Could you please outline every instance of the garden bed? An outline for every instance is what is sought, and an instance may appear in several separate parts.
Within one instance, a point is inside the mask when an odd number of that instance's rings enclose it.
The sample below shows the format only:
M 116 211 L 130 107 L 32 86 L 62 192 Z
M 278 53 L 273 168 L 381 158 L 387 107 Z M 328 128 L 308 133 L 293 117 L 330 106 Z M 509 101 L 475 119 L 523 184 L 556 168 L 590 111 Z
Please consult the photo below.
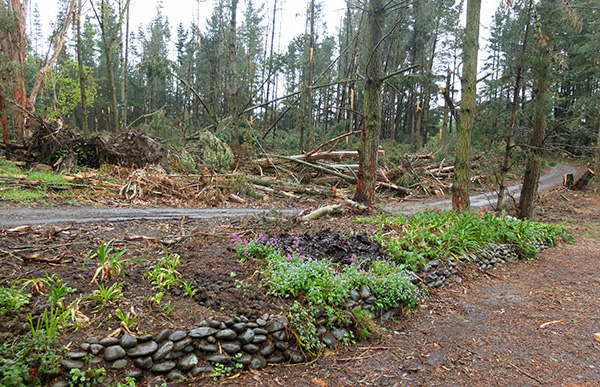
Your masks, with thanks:
M 137 346 L 156 346 L 156 352 L 168 341 L 175 343 L 185 339 L 197 328 L 229 330 L 236 324 L 247 325 L 223 342 L 212 332 L 213 342 L 194 343 L 169 363 L 177 363 L 193 352 L 197 363 L 188 369 L 189 361 L 177 369 L 187 378 L 211 379 L 236 370 L 235 363 L 259 369 L 266 365 L 259 357 L 247 351 L 222 351 L 223 343 L 240 341 L 239 335 L 251 329 L 257 337 L 270 321 L 287 321 L 282 329 L 272 330 L 280 337 L 268 337 L 258 351 L 271 344 L 277 352 L 261 357 L 272 362 L 301 362 L 314 357 L 325 343 L 331 348 L 365 339 L 378 330 L 368 315 L 355 310 L 371 310 L 384 319 L 402 318 L 404 311 L 415 306 L 422 288 L 445 286 L 445 281 L 438 285 L 439 278 L 460 278 L 461 266 L 451 262 L 471 263 L 467 251 L 440 249 L 428 242 L 419 250 L 416 238 L 403 245 L 398 241 L 407 240 L 405 220 L 383 219 L 355 223 L 347 218 L 325 219 L 305 224 L 294 224 L 291 220 L 268 221 L 258 218 L 209 221 L 153 222 L 129 222 L 4 230 L 1 235 L 4 265 L 0 268 L 4 286 L 26 286 L 26 291 L 35 293 L 33 286 L 56 288 L 58 283 L 75 291 L 64 293 L 63 306 L 75 306 L 73 313 L 79 324 L 60 332 L 60 343 L 70 351 L 63 355 L 63 368 L 58 373 L 39 368 L 39 363 L 29 364 L 30 368 L 19 370 L 25 375 L 39 376 L 43 383 L 60 383 L 83 375 L 65 375 L 71 369 L 86 369 L 65 360 L 89 364 L 93 358 L 92 346 L 111 337 L 119 338 L 93 350 L 102 355 L 109 346 L 120 346 L 125 352 Z M 23 336 L 47 328 L 44 311 L 53 311 L 47 288 L 32 296 L 22 314 L 6 313 L 0 326 L 4 343 L 13 343 L 16 326 Z M 95 366 L 106 369 L 105 381 L 115 379 L 123 382 L 126 375 L 147 378 L 166 377 L 171 370 L 151 373 L 152 364 L 136 364 L 136 358 L 119 362 L 124 366 L 114 370 L 114 363 L 125 356 Z M 337 279 L 280 286 L 285 261 L 313 270 L 317 265 L 322 272 Z M 122 258 L 122 272 L 97 270 L 97 256 L 101 247 L 116 249 L 106 254 Z M 219 354 L 228 353 L 227 359 L 211 359 L 208 351 L 198 352 L 199 345 L 217 345 Z M 384 263 L 388 265 L 386 281 L 380 281 L 365 274 Z M 384 301 L 385 288 L 377 288 L 382 284 L 398 286 L 397 296 Z M 279 247 L 259 254 L 247 246 L 263 247 L 275 240 Z M 541 243 L 553 242 L 554 236 L 542 233 L 530 236 Z M 139 340 L 129 348 L 123 348 L 123 337 Z M 516 244 L 516 251 L 527 252 L 526 244 Z M 169 339 L 176 332 L 185 332 L 179 340 Z M 442 226 L 429 234 L 443 234 Z M 434 283 L 428 280 L 433 274 L 438 276 Z M 179 260 L 177 267 L 166 263 Z M 431 217 L 426 220 L 431 226 L 435 219 Z M 174 277 L 169 283 L 169 267 Z M 153 357 L 153 353 L 133 357 Z M 278 251 L 279 257 L 266 257 Z M 318 342 L 311 343 L 306 339 L 317 338 Z M 438 218 L 445 226 L 448 219 Z

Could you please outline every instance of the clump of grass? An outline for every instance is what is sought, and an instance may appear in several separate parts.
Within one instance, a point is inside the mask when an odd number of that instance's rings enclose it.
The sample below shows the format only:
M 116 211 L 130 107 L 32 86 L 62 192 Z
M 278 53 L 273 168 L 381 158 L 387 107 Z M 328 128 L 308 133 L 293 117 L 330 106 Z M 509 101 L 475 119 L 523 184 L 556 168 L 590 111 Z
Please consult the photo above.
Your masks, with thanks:
M 168 249 L 165 249 L 165 255 L 158 260 L 156 265 L 149 268 L 146 272 L 145 276 L 149 279 L 151 283 L 161 288 L 165 288 L 170 289 L 171 286 L 177 284 L 180 280 L 181 275 L 177 269 L 180 267 L 183 262 L 180 255 L 176 253 L 169 253 Z

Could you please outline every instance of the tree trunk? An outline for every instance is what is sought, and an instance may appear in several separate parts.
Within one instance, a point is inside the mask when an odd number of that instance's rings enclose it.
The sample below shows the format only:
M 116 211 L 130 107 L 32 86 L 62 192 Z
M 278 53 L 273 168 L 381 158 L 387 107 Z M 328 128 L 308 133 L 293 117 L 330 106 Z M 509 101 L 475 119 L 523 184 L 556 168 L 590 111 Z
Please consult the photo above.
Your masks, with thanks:
M 18 105 L 26 109 L 29 109 L 28 101 L 26 91 L 26 81 L 25 64 L 27 41 L 25 34 L 26 18 L 26 13 L 29 6 L 29 0 L 9 0 L 8 3 L 9 12 L 13 14 L 17 23 L 16 30 L 10 33 L 7 40 L 8 45 L 7 50 L 3 49 L 14 64 L 14 69 L 11 75 L 13 84 L 13 98 Z M 28 117 L 26 113 L 20 109 L 16 109 L 12 115 L 13 130 L 15 135 L 16 140 L 22 142 L 31 136 L 30 129 L 27 128 L 28 124 Z
M 595 153 L 595 165 L 594 170 L 599 171 L 600 171 L 600 128 L 599 128 Z M 598 106 L 598 115 L 600 118 L 600 103 Z
M 122 84 L 121 95 L 122 111 L 121 115 L 122 123 L 123 127 L 127 127 L 128 123 L 127 116 L 128 102 L 128 78 L 129 46 L 129 38 L 130 16 L 130 12 L 129 5 L 127 3 L 125 13 L 126 11 L 125 30 L 125 47 L 123 55 L 122 66 Z
M 512 149 L 512 138 L 514 134 L 514 128 L 516 124 L 516 120 L 519 103 L 519 99 L 521 87 L 522 67 L 522 62 L 525 56 L 527 45 L 527 41 L 529 29 L 529 19 L 522 39 L 521 56 L 517 59 L 518 61 L 516 71 L 515 82 L 509 127 L 506 137 L 505 153 L 500 172 L 499 187 L 496 211 L 502 211 L 504 198 L 506 190 L 506 176 L 510 168 L 510 157 Z M 533 5 L 533 0 L 530 3 L 528 11 L 529 18 L 530 17 Z
M 35 105 L 38 94 L 45 76 L 57 60 L 64 46 L 69 27 L 73 17 L 75 6 L 75 0 L 70 0 L 67 12 L 60 31 L 56 39 L 56 45 L 54 53 L 51 57 L 42 67 L 38 72 L 31 91 L 30 94 L 28 103 L 32 112 L 35 112 Z
M 307 57 L 305 66 L 304 105 L 304 114 L 302 120 L 300 143 L 300 151 L 302 152 L 306 149 L 311 149 L 313 116 L 312 112 L 313 108 L 313 93 L 312 89 L 314 66 L 314 47 L 315 25 L 315 1 L 311 0 L 310 4 L 309 23 L 310 27 L 309 38 L 309 46 L 306 53 Z
M 525 174 L 519 204 L 519 218 L 533 218 L 534 214 L 535 200 L 537 194 L 539 178 L 541 169 L 540 161 L 543 151 L 543 146 L 547 123 L 547 117 L 550 110 L 550 94 L 548 85 L 551 66 L 551 60 L 549 50 L 544 44 L 538 43 L 538 56 L 534 65 L 533 70 L 536 77 L 534 88 L 535 102 L 533 124 L 533 128 Z
M 452 187 L 452 195 L 453 211 L 468 211 L 470 207 L 469 187 L 470 179 L 470 162 L 472 139 L 476 101 L 476 88 L 479 27 L 481 0 L 467 0 L 467 22 L 463 45 L 463 67 L 461 104 L 457 129 L 457 153 L 455 163 L 455 172 Z
M 383 30 L 385 23 L 384 0 L 370 0 L 368 10 L 368 22 L 365 52 L 367 53 L 365 70 L 366 80 L 364 90 L 364 125 L 361 143 L 359 147 L 359 166 L 357 186 L 354 200 L 361 203 L 370 204 L 374 201 L 377 170 L 377 162 L 379 139 L 381 128 L 381 99 L 382 77 L 381 73 L 383 52 L 382 48 Z
M 3 94 L 1 88 L 0 91 L 0 111 L 2 127 L 3 143 L 5 144 L 9 144 L 8 127 L 6 109 L 6 105 L 5 98 Z
M 78 0 L 78 4 L 75 16 L 76 20 L 77 48 L 77 54 L 78 70 L 81 100 L 82 124 L 82 130 L 85 135 L 89 135 L 88 119 L 87 100 L 86 75 L 84 69 L 82 54 L 81 20 L 82 8 L 82 0 Z

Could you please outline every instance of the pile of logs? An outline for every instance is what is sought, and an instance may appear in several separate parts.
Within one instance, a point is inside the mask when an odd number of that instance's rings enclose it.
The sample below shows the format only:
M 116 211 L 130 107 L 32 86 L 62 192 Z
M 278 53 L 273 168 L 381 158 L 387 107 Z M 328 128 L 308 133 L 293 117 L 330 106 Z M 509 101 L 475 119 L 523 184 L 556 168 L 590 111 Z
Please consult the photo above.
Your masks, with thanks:
M 354 191 L 359 167 L 358 161 L 359 151 L 345 150 L 334 150 L 340 139 L 358 133 L 353 132 L 332 139 L 309 152 L 291 156 L 269 155 L 256 161 L 254 169 L 246 178 L 256 191 L 295 198 L 297 194 L 311 195 L 340 196 L 342 190 L 348 190 L 347 198 Z M 428 195 L 443 194 L 445 190 L 450 188 L 454 167 L 452 163 L 445 160 L 438 162 L 433 154 L 405 155 L 399 166 L 385 158 L 385 151 L 379 150 L 380 165 L 377 175 L 377 186 L 380 191 L 386 191 L 398 196 L 405 197 L 415 193 L 423 193 Z M 471 168 L 479 168 L 478 160 L 484 155 L 482 154 L 473 158 Z M 473 176 L 472 182 L 480 182 L 487 176 Z M 410 186 L 404 186 L 399 181 L 411 181 Z M 413 175 L 408 179 L 401 179 L 406 174 Z

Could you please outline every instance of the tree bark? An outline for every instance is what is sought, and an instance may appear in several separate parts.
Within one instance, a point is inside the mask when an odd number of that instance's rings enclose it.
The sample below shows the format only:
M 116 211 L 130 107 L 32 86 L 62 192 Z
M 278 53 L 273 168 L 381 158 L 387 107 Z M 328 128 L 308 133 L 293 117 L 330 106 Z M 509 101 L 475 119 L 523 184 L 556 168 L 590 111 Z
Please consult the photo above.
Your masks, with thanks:
M 522 66 L 522 62 L 526 53 L 528 32 L 529 32 L 529 20 L 525 28 L 524 35 L 522 40 L 521 55 L 518 59 L 515 78 L 515 83 L 513 93 L 513 97 L 509 127 L 506 137 L 506 144 L 504 157 L 500 171 L 499 186 L 497 202 L 496 207 L 496 211 L 502 211 L 504 205 L 503 203 L 506 190 L 506 178 L 507 174 L 510 169 L 510 159 L 512 148 L 512 138 L 514 134 L 514 128 L 516 124 L 517 113 L 519 105 L 519 97 L 521 88 Z M 533 0 L 531 0 L 527 15 L 530 15 L 533 7 Z
M 9 0 L 8 3 L 9 12 L 13 14 L 17 23 L 17 29 L 9 34 L 7 41 L 8 45 L 7 50 L 3 48 L 14 64 L 13 83 L 13 97 L 16 103 L 21 107 L 25 109 L 29 109 L 26 88 L 26 80 L 25 65 L 27 41 L 25 34 L 26 19 L 26 13 L 29 6 L 29 0 Z M 24 142 L 32 134 L 28 128 L 28 117 L 24 110 L 16 109 L 12 115 L 13 130 L 17 141 Z
M 0 111 L 2 127 L 3 141 L 4 144 L 8 144 L 9 142 L 8 127 L 6 109 L 6 105 L 5 98 L 3 94 L 1 88 L 0 91 Z
M 382 62 L 383 51 L 381 42 L 383 38 L 383 30 L 385 23 L 385 9 L 383 0 L 370 0 L 368 10 L 368 21 L 366 45 L 365 50 L 367 54 L 365 70 L 366 80 L 364 90 L 364 126 L 361 143 L 359 147 L 359 166 L 357 186 L 353 201 L 370 205 L 374 201 L 377 170 L 377 164 L 379 140 L 381 129 L 381 114 Z
M 532 136 L 528 153 L 528 157 L 520 199 L 519 206 L 519 218 L 534 218 L 535 199 L 537 194 L 539 178 L 541 170 L 540 161 L 543 151 L 543 147 L 547 123 L 547 117 L 550 111 L 550 94 L 548 85 L 551 66 L 551 61 L 549 49 L 538 42 L 538 56 L 534 65 L 533 70 L 536 77 L 534 88 L 535 101 Z
M 306 149 L 310 149 L 312 140 L 312 132 L 313 116 L 312 112 L 313 108 L 313 92 L 312 88 L 314 68 L 314 51 L 315 21 L 315 1 L 311 0 L 310 4 L 309 23 L 310 27 L 309 38 L 309 46 L 306 53 L 307 57 L 305 68 L 304 103 L 304 115 L 302 120 L 302 124 L 300 138 L 300 150 L 302 153 Z
M 477 61 L 478 53 L 479 27 L 481 0 L 467 0 L 467 21 L 463 45 L 463 61 L 462 94 L 457 133 L 458 138 L 454 177 L 452 187 L 452 195 L 453 211 L 468 211 L 470 207 L 469 187 L 470 179 L 470 160 L 476 100 Z
M 75 16 L 77 40 L 77 54 L 78 72 L 80 89 L 81 99 L 82 125 L 82 132 L 87 135 L 89 134 L 87 102 L 87 97 L 86 76 L 83 63 L 82 50 L 82 37 L 81 26 L 82 4 L 82 0 L 78 0 L 77 10 L 76 11 Z

